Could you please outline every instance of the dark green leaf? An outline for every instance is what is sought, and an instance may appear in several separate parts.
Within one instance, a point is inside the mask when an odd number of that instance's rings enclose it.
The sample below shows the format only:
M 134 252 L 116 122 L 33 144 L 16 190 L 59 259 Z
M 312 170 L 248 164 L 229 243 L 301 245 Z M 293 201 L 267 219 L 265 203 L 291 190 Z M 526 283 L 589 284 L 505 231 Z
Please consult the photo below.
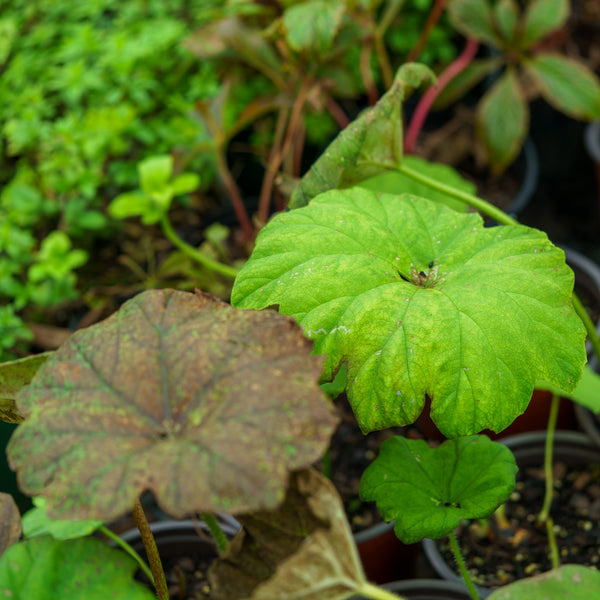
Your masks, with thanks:
M 55 600 L 59 598 L 72 600 L 151 600 L 156 597 L 149 589 L 133 579 L 138 564 L 123 552 L 109 547 L 99 540 L 92 538 L 81 538 L 74 540 L 62 541 L 56 540 L 50 536 L 40 536 L 17 543 L 10 547 L 0 559 L 0 597 L 13 598 L 17 600 Z
M 494 15 L 498 27 L 507 45 L 510 45 L 515 37 L 516 31 L 516 27 L 520 14 L 519 4 L 515 0 L 498 0 L 494 7 Z
M 318 56 L 324 56 L 330 49 L 340 26 L 344 10 L 343 4 L 321 0 L 311 0 L 288 7 L 283 14 L 283 23 L 286 33 L 286 38 L 289 45 L 295 52 L 304 52 Z
M 329 399 L 317 387 L 323 359 L 310 355 L 312 346 L 292 319 L 283 318 L 273 311 L 238 311 L 208 295 L 156 289 L 138 295 L 107 320 L 72 335 L 46 363 L 17 401 L 27 419 L 12 436 L 7 452 L 23 492 L 48 498 L 48 514 L 54 518 L 113 520 L 126 513 L 144 490 L 153 491 L 163 511 L 179 518 L 194 512 L 238 512 L 276 506 L 283 498 L 289 471 L 311 464 L 323 454 L 336 422 Z
M 449 17 L 451 22 L 457 29 L 467 37 L 473 37 L 493 46 L 501 46 L 503 41 L 494 28 L 494 17 L 492 5 L 489 0 L 449 0 L 447 7 Z
M 293 598 L 299 600 L 340 600 L 356 596 L 366 581 L 340 497 L 329 480 L 312 469 L 293 474 L 284 503 L 277 511 L 264 511 L 239 517 L 243 528 L 230 545 L 224 557 L 214 562 L 210 567 L 211 597 L 215 600 L 279 600 L 283 598 Z
M 558 110 L 573 118 L 585 120 L 592 120 L 600 118 L 600 82 L 595 74 L 582 64 L 572 59 L 558 54 L 548 53 L 541 53 L 524 62 L 528 73 L 537 84 L 544 99 Z
M 315 352 L 328 355 L 323 380 L 330 380 L 342 363 L 348 363 L 348 395 L 362 430 L 366 431 L 415 422 L 424 405 L 425 393 L 432 398 L 432 419 L 447 437 L 476 433 L 485 428 L 501 431 L 526 409 L 536 380 L 543 379 L 570 390 L 575 387 L 585 362 L 585 331 L 572 306 L 573 273 L 565 263 L 564 253 L 552 245 L 544 233 L 520 225 L 485 228 L 479 214 L 460 214 L 439 204 L 409 195 L 395 196 L 354 188 L 323 193 L 306 207 L 277 215 L 259 234 L 254 252 L 237 277 L 232 293 L 233 304 L 247 309 L 278 305 L 282 313 L 292 315 L 315 342 Z
M 552 600 L 590 600 L 596 597 L 600 588 L 600 572 L 594 568 L 577 565 L 564 565 L 557 568 L 533 577 L 519 580 L 495 591 L 489 596 L 488 600 Z
M 515 160 L 521 149 L 529 128 L 529 112 L 528 105 L 523 97 L 516 74 L 513 69 L 507 69 L 503 75 L 486 94 L 480 103 L 477 110 L 477 133 L 484 143 L 488 154 L 488 159 L 494 172 L 500 173 Z
M 349 187 L 380 173 L 397 168 L 402 163 L 403 149 L 402 116 L 402 103 L 412 90 L 424 84 L 432 84 L 435 78 L 433 74 L 426 66 L 410 63 L 400 68 L 390 89 L 375 106 L 369 109 L 342 131 L 313 165 L 310 170 L 302 179 L 292 194 L 289 207 L 294 208 L 307 205 L 317 194 L 332 189 Z
M 485 518 L 491 515 L 498 506 L 506 501 L 514 488 L 517 469 L 514 457 L 507 447 L 484 436 L 468 436 L 446 441 L 436 448 L 430 448 L 424 440 L 410 440 L 400 436 L 396 436 L 383 443 L 379 455 L 363 474 L 360 485 L 361 498 L 366 501 L 375 501 L 378 509 L 386 521 L 395 520 L 394 530 L 399 539 L 406 543 L 413 543 L 426 538 L 437 539 L 452 532 L 463 519 Z
M 539 41 L 550 32 L 562 26 L 568 18 L 570 11 L 569 0 L 530 0 L 526 5 L 524 19 L 522 43 L 525 48 L 529 47 Z

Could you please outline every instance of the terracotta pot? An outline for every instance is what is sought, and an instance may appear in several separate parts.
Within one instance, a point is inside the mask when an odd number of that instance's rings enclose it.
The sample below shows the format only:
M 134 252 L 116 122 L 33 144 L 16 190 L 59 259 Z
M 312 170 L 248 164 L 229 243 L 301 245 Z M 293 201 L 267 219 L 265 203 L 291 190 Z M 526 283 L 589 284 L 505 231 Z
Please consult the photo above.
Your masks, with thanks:
M 564 431 L 556 431 L 554 442 L 554 459 L 559 460 L 569 466 L 573 467 L 600 462 L 600 448 L 595 447 L 585 434 L 580 432 Z M 531 432 L 508 437 L 498 441 L 509 447 L 513 452 L 519 468 L 532 467 L 542 467 L 544 461 L 546 432 Z M 431 539 L 427 539 L 422 542 L 424 552 L 432 567 L 439 576 L 449 581 L 462 582 L 461 578 L 447 563 L 438 549 L 437 542 Z M 478 588 L 484 596 L 492 591 L 484 588 Z
M 396 536 L 393 529 L 393 522 L 389 523 L 382 522 L 353 535 L 365 573 L 368 580 L 381 585 L 401 579 L 406 579 L 414 577 L 416 569 L 416 560 L 420 550 L 420 544 L 403 544 Z

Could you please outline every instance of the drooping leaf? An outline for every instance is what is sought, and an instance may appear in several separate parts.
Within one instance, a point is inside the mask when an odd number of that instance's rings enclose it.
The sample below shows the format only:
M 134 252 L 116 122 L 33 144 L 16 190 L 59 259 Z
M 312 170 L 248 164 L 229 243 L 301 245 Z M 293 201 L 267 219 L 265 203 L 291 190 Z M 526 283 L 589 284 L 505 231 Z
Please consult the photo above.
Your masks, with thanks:
M 408 193 L 424 197 L 434 201 L 442 203 L 456 210 L 464 212 L 467 208 L 466 204 L 456 198 L 415 180 L 398 171 L 387 171 L 360 183 L 360 187 L 376 192 L 397 194 Z M 430 178 L 435 181 L 440 182 L 470 194 L 476 194 L 477 190 L 475 184 L 465 179 L 451 167 L 444 164 L 430 162 L 415 156 L 408 155 L 403 158 L 403 164 Z
M 408 195 L 394 196 L 356 188 L 326 192 L 315 199 L 306 207 L 277 215 L 259 234 L 253 254 L 237 276 L 232 293 L 232 304 L 246 309 L 278 305 L 282 313 L 292 315 L 315 342 L 315 352 L 328 355 L 322 380 L 331 379 L 341 364 L 348 363 L 348 396 L 363 432 L 415 422 L 423 407 L 426 393 L 432 398 L 431 418 L 447 437 L 474 434 L 486 428 L 499 432 L 526 409 L 536 380 L 544 379 L 571 391 L 578 381 L 585 361 L 585 331 L 572 306 L 573 273 L 566 264 L 563 251 L 553 246 L 544 233 L 520 225 L 484 228 L 479 214 L 459 214 L 439 204 Z
M 33 537 L 41 535 L 49 534 L 56 539 L 61 540 L 72 539 L 89 535 L 98 529 L 104 522 L 96 520 L 86 520 L 80 521 L 53 519 L 49 518 L 46 511 L 46 500 L 40 496 L 33 499 L 34 507 L 25 513 L 22 518 L 23 533 L 24 537 Z
M 410 63 L 404 65 L 398 70 L 393 85 L 374 107 L 369 109 L 342 131 L 313 165 L 294 190 L 290 200 L 290 207 L 295 208 L 306 205 L 317 195 L 325 191 L 332 189 L 349 187 L 385 171 L 396 169 L 401 164 L 403 154 L 402 103 L 411 91 L 424 84 L 432 84 L 435 79 L 433 73 L 424 65 Z
M 551 53 L 541 53 L 523 62 L 529 75 L 537 84 L 544 99 L 558 110 L 575 119 L 592 120 L 600 118 L 600 82 L 597 76 L 581 63 L 562 55 Z
M 594 568 L 577 565 L 565 565 L 533 577 L 519 580 L 492 592 L 487 600 L 521 600 L 525 598 L 532 600 L 590 600 L 595 597 L 600 589 L 600 572 Z
M 494 18 L 492 5 L 489 0 L 450 0 L 447 4 L 447 8 L 449 19 L 456 29 L 462 33 L 467 37 L 473 37 L 477 39 L 493 46 L 501 46 L 502 39 L 494 28 Z
M 272 311 L 240 311 L 204 293 L 193 294 L 169 290 L 151 290 L 136 296 L 105 321 L 74 334 L 46 363 L 18 400 L 18 407 L 28 417 L 12 436 L 8 450 L 10 465 L 17 471 L 21 489 L 27 494 L 47 497 L 49 515 L 55 518 L 112 520 L 126 513 L 144 490 L 150 489 L 165 512 L 177 518 L 195 512 L 238 512 L 276 506 L 282 500 L 289 471 L 311 464 L 323 454 L 336 421 L 329 400 L 317 387 L 323 359 L 310 355 L 312 345 L 293 321 Z
M 424 440 L 412 440 L 399 436 L 391 438 L 382 444 L 378 457 L 368 466 L 361 479 L 360 488 L 361 498 L 366 501 L 375 501 L 379 512 L 386 521 L 395 520 L 394 529 L 398 538 L 406 543 L 413 543 L 426 538 L 437 539 L 452 532 L 463 519 L 485 518 L 492 514 L 498 506 L 507 500 L 514 488 L 517 468 L 513 454 L 505 445 L 492 441 L 484 435 L 462 437 L 446 441 L 436 448 L 431 448 Z
M 19 540 L 22 530 L 20 512 L 12 496 L 6 493 L 0 492 L 0 556 L 11 546 Z
M 0 559 L 0 597 L 9 597 L 18 600 L 54 600 L 61 598 L 72 600 L 105 600 L 109 598 L 116 600 L 151 600 L 156 597 L 149 589 L 133 579 L 138 564 L 122 551 L 111 548 L 96 538 L 82 538 L 64 541 L 56 540 L 50 536 L 40 536 L 17 543 L 10 547 Z
M 0 419 L 6 422 L 13 423 L 22 423 L 23 417 L 16 408 L 15 400 L 19 390 L 29 383 L 39 368 L 53 352 L 46 352 L 12 361 L 6 362 L 0 364 Z
M 290 47 L 297 52 L 305 52 L 321 56 L 325 55 L 330 49 L 340 26 L 344 10 L 343 4 L 328 2 L 324 0 L 310 0 L 305 2 L 288 7 L 283 14 L 283 25 L 285 29 L 286 39 Z
M 285 501 L 277 511 L 265 511 L 238 517 L 243 527 L 230 545 L 225 555 L 210 566 L 211 597 L 215 600 L 278 600 L 292 597 L 298 600 L 340 600 L 356 596 L 366 581 L 341 500 L 331 482 L 314 470 L 306 470 L 293 475 Z
M 515 71 L 508 68 L 503 75 L 486 94 L 477 109 L 477 134 L 484 142 L 493 171 L 497 173 L 501 172 L 515 160 L 521 149 L 529 128 L 529 112 L 528 105 L 523 97 Z
M 569 0 L 530 0 L 526 5 L 523 23 L 522 45 L 526 48 L 540 40 L 546 35 L 552 31 L 562 26 L 568 18 L 570 11 Z
M 551 391 L 563 397 L 567 397 L 597 414 L 600 414 L 600 375 L 594 371 L 587 364 L 583 370 L 582 375 L 575 389 L 569 392 L 563 390 L 544 381 L 540 381 L 536 383 L 536 389 Z

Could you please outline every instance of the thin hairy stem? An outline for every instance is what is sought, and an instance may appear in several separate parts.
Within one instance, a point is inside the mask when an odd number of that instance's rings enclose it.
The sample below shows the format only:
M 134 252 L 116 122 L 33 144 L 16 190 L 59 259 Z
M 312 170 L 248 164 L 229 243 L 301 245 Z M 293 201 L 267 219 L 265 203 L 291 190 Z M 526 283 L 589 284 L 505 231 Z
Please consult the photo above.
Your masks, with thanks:
M 479 600 L 479 596 L 464 562 L 455 533 L 451 532 L 449 535 L 449 539 L 452 551 L 458 567 L 469 592 L 473 600 Z
M 200 516 L 208 528 L 217 546 L 219 554 L 223 554 L 228 546 L 228 540 L 213 514 L 207 513 L 202 513 Z

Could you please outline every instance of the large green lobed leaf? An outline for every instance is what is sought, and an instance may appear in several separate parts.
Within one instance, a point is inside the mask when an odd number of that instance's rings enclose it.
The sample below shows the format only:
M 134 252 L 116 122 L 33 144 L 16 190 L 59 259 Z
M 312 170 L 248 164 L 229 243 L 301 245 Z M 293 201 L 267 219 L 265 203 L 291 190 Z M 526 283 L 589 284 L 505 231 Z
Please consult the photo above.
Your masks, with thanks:
M 275 507 L 283 499 L 289 472 L 311 464 L 323 455 L 336 422 L 330 402 L 317 386 L 323 359 L 311 355 L 312 346 L 295 322 L 272 311 L 240 311 L 206 294 L 150 289 L 124 304 L 118 312 L 101 323 L 72 335 L 43 366 L 16 401 L 26 418 L 12 436 L 8 449 L 9 464 L 17 471 L 20 488 L 27 494 L 46 496 L 48 514 L 54 518 L 114 520 L 128 511 L 145 489 L 153 491 L 162 510 L 177 518 L 197 512 L 239 512 Z
M 485 428 L 500 432 L 526 409 L 536 380 L 544 379 L 568 391 L 575 387 L 585 362 L 585 330 L 572 306 L 573 273 L 566 265 L 563 252 L 551 244 L 544 233 L 520 225 L 485 228 L 478 214 L 460 214 L 428 200 L 408 195 L 379 194 L 359 188 L 326 192 L 313 200 L 308 206 L 276 216 L 259 234 L 254 252 L 235 280 L 231 303 L 244 309 L 278 305 L 281 312 L 293 316 L 315 342 L 315 352 L 328 355 L 323 380 L 330 380 L 343 362 L 348 366 L 348 396 L 363 432 L 414 422 L 423 409 L 426 393 L 432 398 L 431 418 L 447 437 L 475 434 Z

